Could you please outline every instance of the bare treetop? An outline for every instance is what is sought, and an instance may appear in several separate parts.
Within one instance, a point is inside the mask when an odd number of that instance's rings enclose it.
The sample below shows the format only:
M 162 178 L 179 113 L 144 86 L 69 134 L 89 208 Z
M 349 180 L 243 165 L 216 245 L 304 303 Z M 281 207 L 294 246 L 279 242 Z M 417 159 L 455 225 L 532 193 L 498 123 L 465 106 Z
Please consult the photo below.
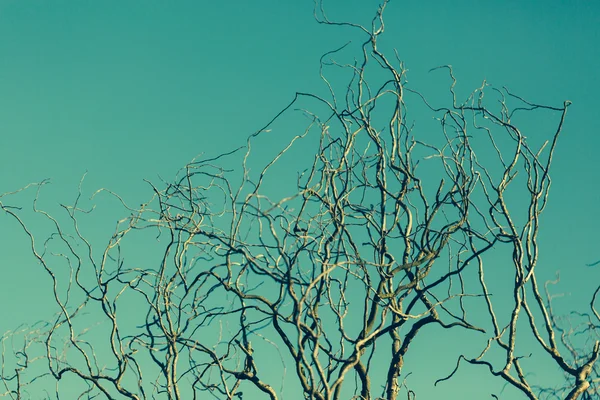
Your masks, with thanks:
M 16 220 L 31 242 L 34 255 L 51 280 L 58 313 L 52 320 L 4 334 L 2 378 L 6 397 L 18 399 L 43 394 L 53 398 L 68 390 L 67 398 L 189 399 L 198 398 L 414 399 L 407 353 L 430 330 L 480 338 L 472 347 L 457 349 L 456 367 L 443 375 L 422 377 L 439 386 L 454 378 L 464 363 L 473 364 L 507 384 L 516 393 L 530 399 L 590 399 L 597 395 L 600 379 L 597 362 L 600 352 L 595 290 L 588 312 L 580 310 L 567 318 L 554 312 L 550 284 L 537 281 L 540 217 L 549 200 L 551 166 L 570 102 L 548 107 L 484 82 L 462 101 L 455 92 L 459 74 L 449 65 L 434 68 L 430 73 L 447 75 L 446 103 L 429 99 L 407 84 L 407 70 L 398 53 L 381 50 L 379 39 L 385 34 L 384 1 L 369 26 L 334 21 L 317 2 L 314 16 L 321 25 L 351 27 L 361 42 L 356 55 L 349 43 L 322 55 L 319 72 L 328 94 L 298 93 L 271 121 L 248 137 L 246 145 L 220 155 L 202 155 L 186 165 L 172 182 L 149 183 L 153 196 L 138 207 L 126 204 L 118 195 L 102 188 L 91 197 L 109 195 L 119 200 L 128 215 L 121 219 L 107 243 L 91 243 L 79 228 L 85 216 L 81 188 L 73 204 L 63 206 L 65 214 L 56 217 L 39 208 L 36 202 L 44 182 L 22 190 L 37 190 L 33 204 L 36 217 L 52 225 L 53 234 L 40 237 L 20 209 L 9 203 L 12 193 L 0 195 L 0 207 Z M 536 375 L 534 359 L 554 363 L 565 379 L 552 388 Z M 552 130 L 525 134 L 519 123 L 538 114 L 554 122 Z M 265 159 L 261 141 L 286 140 L 275 155 Z M 411 362 L 435 363 L 437 354 L 411 354 Z M 307 124 L 289 129 L 285 121 L 300 114 Z M 127 247 L 141 242 L 145 258 Z M 286 167 L 294 162 L 302 165 L 295 171 Z M 508 282 L 501 293 L 497 280 Z

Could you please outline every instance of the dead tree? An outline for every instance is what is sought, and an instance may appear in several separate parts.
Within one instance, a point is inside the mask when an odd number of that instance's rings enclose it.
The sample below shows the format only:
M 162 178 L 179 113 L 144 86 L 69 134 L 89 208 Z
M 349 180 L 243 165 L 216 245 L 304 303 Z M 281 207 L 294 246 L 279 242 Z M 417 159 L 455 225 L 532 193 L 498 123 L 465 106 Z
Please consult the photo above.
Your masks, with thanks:
M 30 239 L 32 252 L 51 281 L 58 314 L 50 321 L 4 334 L 2 379 L 6 397 L 19 399 L 44 393 L 49 397 L 129 399 L 253 398 L 376 399 L 416 398 L 407 385 L 405 359 L 411 345 L 427 330 L 478 332 L 482 346 L 465 350 L 448 376 L 430 377 L 433 385 L 454 378 L 462 363 L 478 364 L 531 400 L 559 396 L 584 399 L 597 396 L 599 340 L 574 345 L 552 310 L 550 300 L 537 278 L 539 218 L 548 201 L 551 165 L 570 101 L 556 107 L 537 104 L 485 82 L 460 101 L 452 67 L 436 67 L 431 74 L 448 74 L 449 89 L 433 102 L 407 84 L 406 69 L 397 54 L 387 55 L 378 43 L 385 30 L 383 2 L 370 26 L 331 21 L 317 3 L 314 15 L 320 24 L 351 27 L 361 40 L 360 45 L 348 44 L 324 55 L 319 66 L 327 94 L 299 93 L 267 125 L 250 135 L 244 147 L 213 157 L 202 156 L 186 165 L 174 181 L 150 185 L 153 197 L 138 207 L 128 205 L 117 195 L 103 188 L 92 195 L 93 201 L 106 194 L 120 201 L 127 212 L 105 245 L 91 242 L 81 225 L 90 211 L 81 191 L 60 217 L 38 208 L 39 183 L 33 204 L 33 213 L 9 204 L 11 193 L 1 195 L 0 205 Z M 538 353 L 545 354 L 565 374 L 565 385 L 549 389 L 532 380 L 524 368 L 528 358 L 516 344 L 524 335 L 535 338 Z M 490 292 L 488 263 L 508 278 L 502 293 Z M 530 132 L 527 117 L 539 115 L 556 122 L 550 130 Z M 593 304 L 584 329 L 597 335 L 599 316 Z M 42 238 L 32 226 L 48 222 L 53 232 Z M 307 121 L 306 126 L 284 124 L 298 114 Z M 270 158 L 263 158 L 273 146 L 281 146 Z M 499 301 L 509 305 L 497 312 Z

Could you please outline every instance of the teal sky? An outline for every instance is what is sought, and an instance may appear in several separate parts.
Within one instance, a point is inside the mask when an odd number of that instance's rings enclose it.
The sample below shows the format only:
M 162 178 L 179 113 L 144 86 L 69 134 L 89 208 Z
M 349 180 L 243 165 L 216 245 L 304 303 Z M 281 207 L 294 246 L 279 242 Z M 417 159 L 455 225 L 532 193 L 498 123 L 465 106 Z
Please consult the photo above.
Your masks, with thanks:
M 136 204 L 152 196 L 145 180 L 171 179 L 180 167 L 199 154 L 215 155 L 244 144 L 246 136 L 259 129 L 293 98 L 295 91 L 327 93 L 318 76 L 319 56 L 347 42 L 351 32 L 317 24 L 313 18 L 311 0 L 205 1 L 28 1 L 4 0 L 0 2 L 0 194 L 49 177 L 53 182 L 43 193 L 42 204 L 52 210 L 56 203 L 73 201 L 81 175 L 88 172 L 84 189 L 88 194 L 104 186 Z M 445 75 L 429 73 L 430 68 L 451 63 L 459 81 L 458 94 L 463 97 L 485 80 L 498 87 L 503 86 L 533 102 L 559 106 L 566 100 L 572 101 L 553 167 L 553 188 L 540 235 L 542 276 L 551 277 L 560 270 L 565 303 L 572 308 L 586 307 L 594 285 L 600 281 L 600 267 L 588 268 L 584 265 L 600 259 L 599 219 L 600 189 L 599 126 L 600 2 L 583 0 L 507 1 L 392 1 L 385 12 L 386 34 L 381 40 L 386 49 L 396 48 L 407 66 L 410 87 L 422 91 L 431 101 L 444 101 L 447 90 Z M 1 332 L 47 317 L 52 308 L 48 283 L 28 251 L 27 240 L 12 221 L 3 214 L 0 218 L 0 304 L 4 304 L 0 326 Z M 368 24 L 376 9 L 376 2 L 329 0 L 324 3 L 330 18 Z M 109 201 L 98 212 L 113 219 L 93 235 L 109 234 L 121 210 Z M 474 397 L 487 391 L 485 385 L 471 382 Z M 442 375 L 453 367 L 454 358 L 434 372 Z M 434 342 L 431 353 L 444 352 L 442 342 Z M 530 126 L 526 135 L 536 137 L 536 126 Z M 412 359 L 416 371 L 425 367 Z M 473 368 L 464 369 L 479 377 Z

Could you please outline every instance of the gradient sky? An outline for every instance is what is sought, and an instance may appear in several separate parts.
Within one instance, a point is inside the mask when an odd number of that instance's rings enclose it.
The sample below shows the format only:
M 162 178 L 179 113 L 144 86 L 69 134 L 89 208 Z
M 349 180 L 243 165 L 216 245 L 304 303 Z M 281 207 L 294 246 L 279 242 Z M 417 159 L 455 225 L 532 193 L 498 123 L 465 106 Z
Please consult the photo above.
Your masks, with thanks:
M 244 144 L 245 137 L 261 127 L 292 99 L 296 91 L 326 93 L 318 75 L 320 55 L 348 41 L 348 30 L 319 25 L 312 18 L 312 0 L 204 1 L 32 1 L 2 0 L 0 8 L 0 194 L 49 177 L 53 182 L 43 193 L 43 205 L 50 209 L 60 202 L 72 202 L 81 176 L 88 171 L 84 188 L 89 194 L 101 187 L 109 188 L 133 203 L 145 201 L 151 194 L 144 178 L 156 182 L 173 177 L 178 169 L 200 153 L 215 154 Z M 600 134 L 598 130 L 600 79 L 596 70 L 600 62 L 600 2 L 583 0 L 505 1 L 392 1 L 387 8 L 385 46 L 397 49 L 408 70 L 410 86 L 423 91 L 431 99 L 445 91 L 447 82 L 427 72 L 435 66 L 451 64 L 459 81 L 458 93 L 467 94 L 485 79 L 497 87 L 503 86 L 533 102 L 559 106 L 566 100 L 572 101 L 553 167 L 551 200 L 542 222 L 540 267 L 548 278 L 560 270 L 566 302 L 573 307 L 585 307 L 594 284 L 600 282 L 600 266 L 593 269 L 584 265 L 600 259 L 598 230 L 600 195 Z M 47 317 L 53 309 L 46 280 L 28 251 L 26 238 L 5 215 L 0 215 L 0 304 L 5 304 L 0 321 L 0 332 Z M 330 18 L 368 24 L 375 12 L 375 3 L 362 0 L 331 0 L 324 2 Z M 485 388 L 472 383 L 473 396 Z M 110 216 L 110 204 L 100 211 Z M 473 368 L 464 369 L 477 375 Z

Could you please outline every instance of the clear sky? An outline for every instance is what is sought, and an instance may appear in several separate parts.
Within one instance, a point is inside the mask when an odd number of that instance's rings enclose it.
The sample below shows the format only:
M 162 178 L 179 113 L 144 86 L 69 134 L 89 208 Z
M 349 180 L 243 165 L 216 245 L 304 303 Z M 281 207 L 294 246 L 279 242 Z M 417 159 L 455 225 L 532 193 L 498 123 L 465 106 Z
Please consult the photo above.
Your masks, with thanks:
M 90 193 L 101 187 L 109 188 L 135 204 L 144 201 L 152 194 L 144 180 L 171 179 L 179 168 L 200 153 L 215 154 L 244 144 L 245 138 L 268 122 L 298 91 L 326 93 L 318 75 L 320 55 L 347 42 L 348 31 L 320 25 L 313 20 L 311 0 L 206 1 L 184 0 L 174 2 L 154 1 L 29 1 L 5 0 L 0 3 L 0 194 L 49 177 L 53 182 L 43 193 L 43 204 L 51 208 L 57 203 L 73 201 L 81 175 L 88 172 L 84 189 Z M 566 301 L 574 307 L 585 306 L 593 285 L 600 281 L 600 267 L 588 268 L 584 265 L 599 260 L 600 136 L 598 129 L 600 79 L 596 70 L 600 62 L 600 2 L 583 0 L 408 1 L 392 0 L 385 15 L 387 33 L 381 42 L 389 48 L 396 48 L 406 65 L 411 88 L 422 90 L 431 99 L 446 90 L 445 82 L 427 72 L 435 66 L 451 64 L 459 81 L 459 93 L 467 94 L 485 79 L 497 87 L 503 86 L 533 102 L 561 106 L 564 100 L 572 101 L 553 167 L 551 200 L 542 222 L 540 266 L 548 278 L 560 270 Z M 47 317 L 50 309 L 48 283 L 28 251 L 26 238 L 4 214 L 0 218 L 0 305 L 4 304 L 0 326 L 1 332 Z M 362 0 L 329 0 L 324 3 L 330 18 L 368 24 L 376 9 L 376 3 Z M 100 212 L 111 215 L 110 204 Z M 537 135 L 534 126 L 528 135 Z

